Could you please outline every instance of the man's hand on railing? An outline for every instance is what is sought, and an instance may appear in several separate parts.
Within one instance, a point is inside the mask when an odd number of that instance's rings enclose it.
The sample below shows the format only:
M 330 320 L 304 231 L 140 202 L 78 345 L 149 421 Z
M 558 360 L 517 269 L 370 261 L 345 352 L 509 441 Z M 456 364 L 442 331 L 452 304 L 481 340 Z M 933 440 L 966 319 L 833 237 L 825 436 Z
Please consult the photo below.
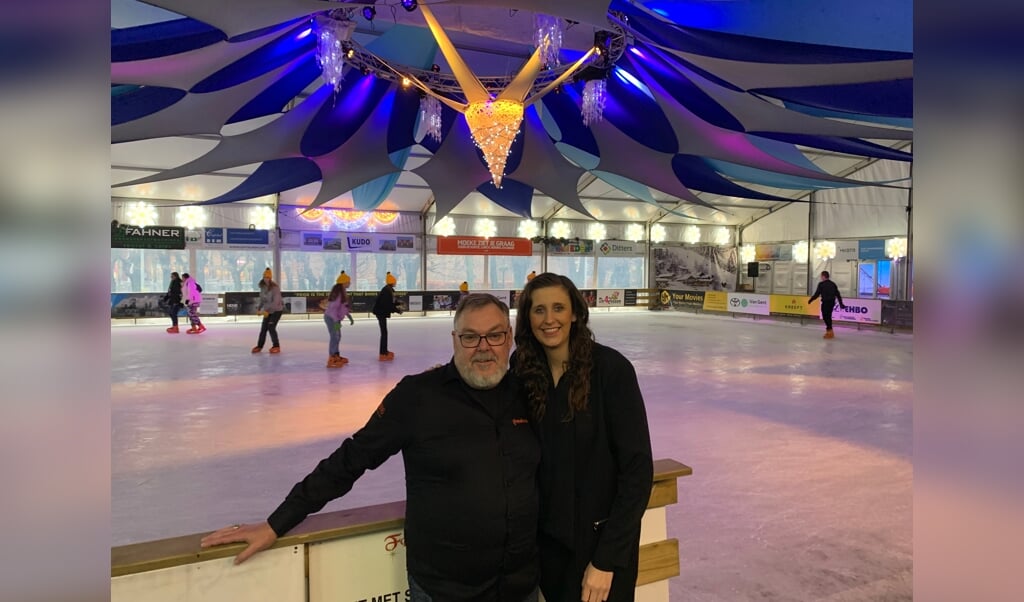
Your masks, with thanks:
M 271 547 L 277 539 L 277 535 L 267 522 L 255 524 L 233 525 L 214 532 L 201 539 L 200 546 L 204 548 L 225 544 L 247 542 L 248 546 L 235 559 L 234 564 L 240 564 L 255 554 Z

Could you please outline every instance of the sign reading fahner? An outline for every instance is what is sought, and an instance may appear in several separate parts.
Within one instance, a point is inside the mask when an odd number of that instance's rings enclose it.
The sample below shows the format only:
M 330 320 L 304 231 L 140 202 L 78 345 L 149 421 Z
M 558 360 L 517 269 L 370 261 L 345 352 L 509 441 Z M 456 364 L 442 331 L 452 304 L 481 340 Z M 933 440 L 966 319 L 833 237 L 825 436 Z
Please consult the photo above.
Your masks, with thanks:
M 881 300 L 869 299 L 844 299 L 846 309 L 836 307 L 833 314 L 833 320 L 871 324 L 881 324 Z
M 761 294 L 729 293 L 728 297 L 728 311 L 736 313 L 741 313 L 763 315 L 769 315 L 770 311 L 769 296 Z
M 437 254 L 442 255 L 493 255 L 516 256 L 531 256 L 533 252 L 532 243 L 529 239 L 521 238 L 513 238 L 453 237 L 438 237 L 437 242 Z
M 152 226 L 142 227 L 130 225 L 122 225 L 111 229 L 111 248 L 167 249 L 185 249 L 185 229 L 177 226 Z
M 772 314 L 816 317 L 820 316 L 820 298 L 809 304 L 808 305 L 806 296 L 792 295 L 782 295 L 776 294 L 770 296 L 770 302 L 769 307 L 771 315 Z

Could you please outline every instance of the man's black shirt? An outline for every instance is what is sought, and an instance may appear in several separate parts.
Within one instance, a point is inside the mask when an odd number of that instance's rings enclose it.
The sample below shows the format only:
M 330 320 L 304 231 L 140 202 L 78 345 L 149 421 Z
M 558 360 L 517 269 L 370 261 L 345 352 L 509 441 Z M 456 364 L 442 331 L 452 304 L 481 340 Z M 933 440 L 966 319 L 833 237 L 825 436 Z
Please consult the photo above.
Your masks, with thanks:
M 405 533 L 408 570 L 417 583 L 436 600 L 521 602 L 537 585 L 537 560 L 536 539 L 538 504 L 536 473 L 540 458 L 539 444 L 527 420 L 525 397 L 510 374 L 493 390 L 474 390 L 464 383 L 452 361 L 447 366 L 418 375 L 407 376 L 389 393 L 367 423 L 291 490 L 285 501 L 267 519 L 276 534 L 282 535 L 330 501 L 347 493 L 362 474 L 401 450 L 405 467 L 407 495 Z
M 838 297 L 841 306 L 843 302 L 837 285 L 832 281 L 828 279 L 819 282 L 813 295 L 809 301 L 812 302 L 820 296 L 822 300 L 822 306 L 833 307 Z

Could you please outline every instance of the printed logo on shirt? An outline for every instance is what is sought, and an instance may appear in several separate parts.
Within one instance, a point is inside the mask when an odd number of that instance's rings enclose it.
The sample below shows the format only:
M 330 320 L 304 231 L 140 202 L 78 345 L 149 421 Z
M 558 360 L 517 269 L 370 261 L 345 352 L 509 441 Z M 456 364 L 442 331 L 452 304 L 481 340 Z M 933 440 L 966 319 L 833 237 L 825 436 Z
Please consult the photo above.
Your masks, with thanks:
M 513 418 L 512 421 L 513 426 L 517 426 L 525 424 L 528 424 L 528 420 L 524 418 Z

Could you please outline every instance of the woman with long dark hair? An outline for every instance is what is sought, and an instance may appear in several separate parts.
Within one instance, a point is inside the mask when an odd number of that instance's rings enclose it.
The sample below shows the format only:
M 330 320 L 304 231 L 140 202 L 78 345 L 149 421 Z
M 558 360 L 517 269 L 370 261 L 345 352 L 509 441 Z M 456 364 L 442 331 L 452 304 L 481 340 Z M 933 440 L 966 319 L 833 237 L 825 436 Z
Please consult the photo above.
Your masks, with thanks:
M 590 312 L 583 296 L 570 279 L 553 273 L 543 273 L 530 280 L 518 298 L 513 369 L 526 389 L 532 416 L 541 439 L 542 459 L 538 476 L 540 496 L 539 542 L 541 561 L 541 588 L 546 600 L 561 602 L 633 601 L 637 575 L 640 526 L 652 489 L 653 460 L 644 402 L 633 365 L 620 353 L 596 342 L 588 324 Z

